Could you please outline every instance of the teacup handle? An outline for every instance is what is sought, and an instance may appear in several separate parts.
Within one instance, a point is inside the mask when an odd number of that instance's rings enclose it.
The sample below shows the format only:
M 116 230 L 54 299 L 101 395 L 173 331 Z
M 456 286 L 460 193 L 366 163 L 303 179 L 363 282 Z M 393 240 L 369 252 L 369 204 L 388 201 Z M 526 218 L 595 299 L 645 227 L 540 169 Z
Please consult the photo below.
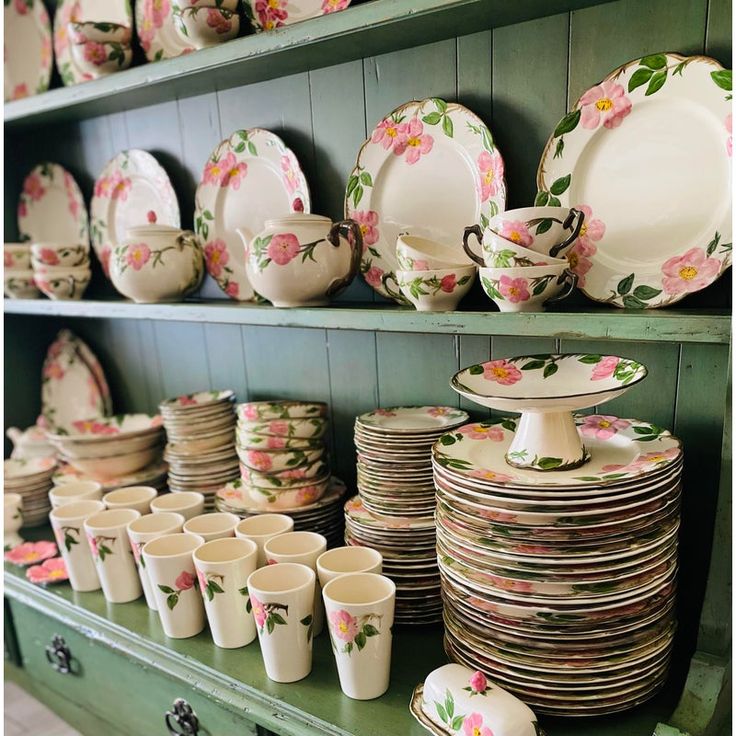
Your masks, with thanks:
M 482 248 L 482 241 L 483 233 L 480 226 L 476 224 L 465 228 L 463 238 L 463 247 L 466 254 L 476 263 L 482 267 L 486 266 L 484 260 L 478 256 L 471 250 L 468 242 L 470 235 L 474 235 Z
M 382 284 L 389 297 L 401 304 L 407 305 L 410 304 L 409 300 L 401 293 L 399 285 L 395 275 L 392 271 L 382 276 Z M 394 291 L 388 284 L 389 281 L 393 281 L 399 289 L 398 291 Z
M 332 296 L 343 290 L 351 283 L 358 271 L 363 249 L 363 243 L 362 232 L 357 222 L 351 219 L 346 219 L 333 224 L 327 236 L 327 241 L 335 247 L 340 247 L 340 236 L 344 237 L 348 242 L 351 248 L 351 256 L 348 273 L 341 278 L 335 280 L 328 287 L 326 295 Z M 352 234 L 352 238 L 347 236 Z
M 176 243 L 180 250 L 186 245 L 190 245 L 196 248 L 199 244 L 198 238 L 194 232 L 189 230 L 180 232 L 176 239 Z
M 567 239 L 551 248 L 549 252 L 550 257 L 555 257 L 574 242 L 578 237 L 584 223 L 585 217 L 584 212 L 575 208 L 571 208 L 569 213 L 563 223 L 563 227 L 566 231 L 570 227 L 573 221 L 577 218 L 571 234 Z
M 577 285 L 578 281 L 578 275 L 569 269 L 565 269 L 556 282 L 560 284 L 567 281 L 567 288 L 562 292 L 556 296 L 549 299 L 545 302 L 545 306 L 561 301 L 568 297 Z

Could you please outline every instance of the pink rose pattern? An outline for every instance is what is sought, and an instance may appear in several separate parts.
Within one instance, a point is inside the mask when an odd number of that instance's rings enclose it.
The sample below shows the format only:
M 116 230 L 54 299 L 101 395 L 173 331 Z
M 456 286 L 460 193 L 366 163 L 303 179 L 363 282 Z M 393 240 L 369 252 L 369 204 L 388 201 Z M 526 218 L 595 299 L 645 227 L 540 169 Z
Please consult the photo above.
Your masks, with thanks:
M 483 716 L 479 713 L 473 713 L 467 716 L 466 716 L 463 722 L 463 736 L 494 736 L 492 730 L 488 727 L 484 725 Z
M 217 34 L 221 35 L 230 32 L 232 28 L 232 21 L 231 17 L 226 17 L 218 8 L 207 8 L 207 25 L 215 30 Z
M 432 136 L 424 132 L 424 126 L 418 117 L 412 117 L 408 123 L 402 123 L 399 127 L 399 137 L 393 148 L 393 153 L 398 156 L 405 155 L 405 161 L 410 165 L 415 164 L 422 156 L 431 152 L 433 146 L 434 140 Z
M 162 28 L 171 9 L 170 0 L 141 0 L 143 3 L 143 23 L 137 28 L 141 45 L 146 53 L 150 52 L 152 42 L 158 29 Z
M 498 231 L 502 237 L 520 246 L 529 248 L 532 244 L 534 239 L 530 232 L 526 223 L 522 221 L 519 220 L 515 221 L 502 221 L 501 226 Z
M 380 143 L 385 150 L 391 150 L 399 139 L 400 131 L 400 124 L 390 118 L 386 118 L 378 123 L 372 134 L 371 139 L 372 143 Z
M 499 359 L 482 364 L 484 379 L 498 383 L 502 385 L 513 385 L 522 379 L 522 373 L 518 368 L 510 362 L 504 359 Z
M 484 440 L 488 439 L 497 442 L 503 441 L 504 435 L 501 427 L 497 425 L 488 425 L 480 423 L 465 424 L 457 431 L 469 439 L 480 440 Z
M 456 274 L 448 274 L 441 279 L 440 284 L 440 289 L 446 293 L 452 293 L 456 286 Z
M 605 233 L 605 225 L 600 219 L 594 218 L 591 206 L 581 204 L 575 207 L 584 213 L 585 219 L 578 238 L 572 248 L 568 251 L 567 256 L 572 271 L 578 275 L 578 283 L 582 288 L 585 284 L 585 276 L 593 264 L 589 258 L 597 253 L 597 242 L 601 240 Z
M 26 572 L 26 576 L 29 581 L 36 584 L 45 584 L 64 581 L 68 579 L 68 573 L 64 562 L 62 558 L 58 557 L 46 560 L 41 564 L 30 567 Z
M 612 377 L 620 361 L 620 358 L 613 356 L 605 356 L 596 364 L 591 374 L 591 380 L 593 381 L 604 380 Z
M 267 248 L 267 256 L 274 262 L 279 265 L 286 265 L 298 255 L 300 250 L 300 245 L 296 235 L 289 233 L 278 234 L 273 236 Z
M 583 423 L 580 427 L 580 432 L 585 436 L 594 437 L 601 440 L 608 440 L 621 430 L 628 428 L 631 424 L 629 421 L 612 416 L 606 415 L 591 415 L 585 417 Z
M 281 158 L 281 167 L 283 178 L 290 196 L 297 190 L 299 181 L 297 173 L 298 165 L 295 161 L 293 156 L 285 153 Z
M 356 221 L 360 228 L 363 239 L 363 248 L 364 252 L 370 246 L 375 244 L 379 238 L 378 221 L 379 223 L 378 213 L 372 210 L 360 211 L 354 211 L 350 213 L 350 217 Z
M 25 566 L 41 562 L 50 558 L 55 557 L 58 553 L 57 545 L 53 542 L 44 540 L 37 542 L 25 542 L 17 545 L 5 553 L 4 559 L 16 565 Z
M 591 88 L 581 97 L 580 102 L 581 115 L 580 120 L 584 128 L 594 130 L 602 124 L 605 128 L 611 129 L 618 127 L 626 116 L 631 112 L 632 104 L 621 85 L 609 80 Z
M 336 638 L 346 642 L 352 642 L 355 638 L 358 632 L 358 624 L 357 619 L 348 612 L 344 610 L 332 612 L 329 617 L 330 629 Z
M 101 65 L 107 61 L 107 54 L 104 45 L 98 42 L 89 42 L 84 45 L 84 56 L 85 60 L 97 66 Z
M 229 255 L 225 241 L 221 239 L 217 239 L 204 246 L 204 252 L 207 272 L 215 278 L 221 277 L 224 269 L 229 260 Z
M 663 264 L 662 269 L 663 278 L 662 282 L 664 291 L 670 295 L 682 295 L 703 289 L 715 280 L 720 273 L 721 263 L 718 259 L 708 257 L 704 249 L 695 247 L 683 254 L 669 259 Z
M 371 287 L 377 288 L 382 285 L 384 272 L 383 270 L 376 266 L 371 266 L 363 274 L 366 281 Z
M 324 14 L 340 11 L 348 7 L 350 0 L 323 0 L 321 8 Z
M 256 0 L 255 9 L 259 22 L 264 30 L 271 30 L 282 26 L 288 17 L 287 6 L 289 0 Z
M 504 274 L 499 280 L 498 285 L 498 290 L 505 299 L 512 303 L 517 303 L 526 301 L 530 299 L 529 284 L 528 279 L 521 277 L 512 278 Z
M 488 683 L 484 674 L 479 671 L 475 671 L 469 680 L 469 688 L 465 688 L 471 690 L 471 695 L 478 694 L 485 695 L 488 688 Z
M 221 187 L 229 187 L 235 190 L 239 189 L 241 182 L 247 173 L 247 163 L 243 161 L 237 161 L 235 154 L 231 152 L 222 159 L 221 163 L 223 170 L 222 178 L 220 184 Z
M 140 271 L 146 263 L 150 260 L 151 254 L 150 248 L 144 243 L 140 243 L 129 246 L 125 255 L 125 259 L 128 265 L 136 271 Z
M 477 160 L 480 180 L 481 200 L 484 202 L 490 198 L 495 197 L 503 186 L 504 168 L 504 163 L 502 158 L 498 151 L 491 153 L 487 151 L 482 151 Z
M 161 584 L 158 585 L 159 590 L 166 595 L 166 600 L 167 606 L 171 611 L 176 607 L 179 601 L 181 594 L 189 590 L 196 589 L 199 584 L 196 574 L 193 574 L 184 569 L 176 578 L 174 584 L 175 588 Z

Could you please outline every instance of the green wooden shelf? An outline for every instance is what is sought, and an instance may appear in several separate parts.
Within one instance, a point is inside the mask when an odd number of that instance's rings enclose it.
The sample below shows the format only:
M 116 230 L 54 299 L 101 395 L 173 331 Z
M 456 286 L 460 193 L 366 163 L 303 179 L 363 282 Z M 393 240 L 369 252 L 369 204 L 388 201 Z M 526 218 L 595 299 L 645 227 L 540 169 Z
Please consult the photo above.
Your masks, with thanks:
M 372 0 L 343 11 L 289 26 L 270 32 L 244 37 L 179 58 L 146 64 L 87 83 L 59 89 L 5 104 L 4 113 L 5 128 L 45 124 L 67 120 L 76 120 L 131 109 L 311 70 L 480 31 L 604 3 L 609 0 L 423 0 Z
M 272 327 L 298 327 L 388 332 L 433 333 L 565 338 L 570 339 L 606 339 L 651 342 L 714 343 L 726 344 L 730 341 L 731 319 L 728 310 L 625 310 L 597 308 L 574 312 L 510 313 L 471 311 L 440 313 L 417 312 L 412 309 L 388 305 L 337 303 L 329 307 L 281 309 L 266 305 L 242 304 L 224 300 L 143 305 L 119 300 L 46 301 L 40 300 L 4 300 L 5 315 L 27 315 L 75 318 L 134 319 L 205 323 L 236 324 Z

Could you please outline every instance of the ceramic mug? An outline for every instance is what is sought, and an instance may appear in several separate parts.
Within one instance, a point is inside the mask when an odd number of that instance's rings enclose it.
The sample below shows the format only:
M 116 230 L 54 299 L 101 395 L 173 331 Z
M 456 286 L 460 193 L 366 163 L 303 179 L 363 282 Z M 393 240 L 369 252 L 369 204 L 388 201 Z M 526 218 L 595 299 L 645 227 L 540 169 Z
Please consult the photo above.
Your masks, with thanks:
M 256 543 L 250 540 L 229 537 L 213 540 L 205 543 L 195 551 L 193 557 L 212 637 L 217 647 L 236 648 L 247 645 L 256 638 L 255 622 L 249 613 L 250 607 L 247 584 L 249 576 L 256 570 L 258 550 Z
M 156 605 L 164 632 L 169 638 L 188 638 L 199 634 L 205 626 L 205 616 L 202 598 L 197 588 L 197 577 L 192 554 L 205 543 L 197 534 L 175 533 L 161 536 L 144 544 L 141 553 L 156 601 Z
M 141 515 L 148 515 L 151 511 L 151 503 L 158 495 L 158 490 L 152 487 L 146 486 L 129 486 L 112 491 L 106 494 L 103 499 L 104 503 L 107 509 L 122 508 L 136 509 Z
M 132 509 L 101 510 L 84 520 L 84 527 L 88 542 L 106 600 L 111 603 L 125 603 L 139 598 L 143 592 L 127 534 L 127 527 L 130 522 L 140 517 L 140 513 Z
M 331 549 L 320 555 L 316 564 L 319 582 L 322 588 L 329 582 L 340 575 L 351 573 L 368 573 L 381 574 L 383 558 L 380 552 L 372 548 L 359 546 L 345 546 Z
M 137 567 L 147 605 L 153 610 L 157 610 L 157 602 L 141 552 L 144 544 L 163 535 L 181 533 L 185 519 L 181 514 L 170 512 L 163 512 L 155 514 L 147 514 L 128 523 L 127 532 L 133 554 Z
M 98 501 L 102 500 L 102 485 L 95 481 L 72 481 L 52 488 L 49 492 L 49 499 L 53 508 L 57 508 L 66 504 L 84 500 L 94 500 Z
M 104 510 L 104 504 L 98 500 L 82 500 L 68 503 L 53 509 L 48 516 L 56 539 L 58 548 L 66 566 L 72 589 L 78 592 L 87 592 L 101 589 L 101 584 L 90 547 L 85 537 L 84 521 Z
M 241 519 L 234 514 L 226 512 L 219 512 L 217 513 L 207 513 L 192 518 L 186 521 L 183 528 L 183 532 L 195 534 L 202 537 L 205 542 L 235 536 L 235 528 Z
M 286 683 L 301 680 L 310 673 L 312 666 L 312 624 L 316 576 L 313 570 L 304 565 L 292 563 L 283 563 L 259 568 L 248 577 L 247 585 L 252 613 L 254 618 L 267 676 L 272 680 Z
M 264 548 L 267 564 L 297 563 L 307 566 L 316 573 L 317 569 L 317 560 L 326 551 L 327 541 L 323 535 L 314 532 L 304 531 L 295 531 L 276 536 L 265 543 Z M 321 588 L 318 582 L 315 584 L 313 614 L 313 636 L 317 636 L 322 632 L 324 625 L 324 611 L 321 596 Z
M 187 520 L 193 518 L 202 514 L 204 510 L 205 499 L 203 494 L 191 491 L 186 491 L 182 492 L 176 492 L 160 495 L 151 501 L 150 505 L 152 513 L 170 512 L 175 512 L 181 514 Z
M 326 584 L 323 594 L 329 632 L 331 637 L 341 688 L 345 694 L 354 699 L 365 700 L 376 698 L 383 694 L 389 687 L 392 638 L 396 587 L 392 580 L 382 575 L 367 573 L 349 573 L 335 578 Z
M 235 529 L 236 538 L 249 539 L 255 542 L 258 548 L 257 567 L 263 567 L 266 563 L 264 545 L 271 539 L 279 535 L 293 531 L 294 521 L 292 517 L 282 514 L 262 514 L 244 519 L 238 523 Z
M 23 542 L 23 540 L 18 533 L 23 524 L 22 507 L 22 495 L 15 493 L 4 493 L 4 547 L 11 548 Z

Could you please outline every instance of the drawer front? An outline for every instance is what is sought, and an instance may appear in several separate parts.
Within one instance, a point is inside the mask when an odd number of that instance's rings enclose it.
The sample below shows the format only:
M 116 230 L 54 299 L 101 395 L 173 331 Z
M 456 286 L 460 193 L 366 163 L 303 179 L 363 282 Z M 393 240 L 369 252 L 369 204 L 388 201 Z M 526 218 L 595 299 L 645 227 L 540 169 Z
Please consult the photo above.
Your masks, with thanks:
M 193 709 L 199 721 L 199 736 L 255 736 L 257 729 L 255 724 L 216 705 L 192 687 L 137 661 L 117 653 L 107 645 L 15 601 L 10 601 L 23 666 L 29 675 L 59 695 L 93 712 L 123 733 L 151 736 L 169 736 L 164 717 L 178 697 L 185 699 Z M 47 659 L 46 648 L 56 634 L 62 636 L 71 655 L 71 673 L 61 675 Z

